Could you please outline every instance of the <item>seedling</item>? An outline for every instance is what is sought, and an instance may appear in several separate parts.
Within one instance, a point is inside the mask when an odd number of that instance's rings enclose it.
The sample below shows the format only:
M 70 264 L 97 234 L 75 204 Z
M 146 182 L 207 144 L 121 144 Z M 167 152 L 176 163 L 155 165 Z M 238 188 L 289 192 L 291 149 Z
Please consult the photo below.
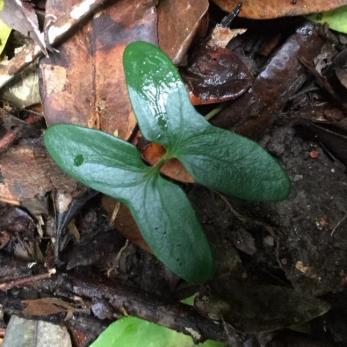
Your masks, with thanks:
M 160 175 L 160 166 L 169 159 L 176 158 L 181 162 L 196 182 L 218 191 L 243 199 L 254 201 L 267 200 L 281 200 L 287 197 L 289 190 L 289 181 L 287 176 L 274 158 L 257 144 L 232 132 L 211 126 L 195 109 L 190 103 L 187 92 L 178 72 L 167 56 L 158 48 L 151 44 L 143 42 L 136 42 L 127 46 L 124 55 L 124 67 L 131 103 L 143 136 L 148 140 L 163 145 L 167 151 L 162 159 L 153 167 L 145 164 L 135 146 L 118 138 L 103 132 L 74 125 L 61 124 L 50 127 L 45 133 L 44 140 L 48 151 L 56 163 L 68 174 L 85 185 L 117 199 L 128 206 L 145 240 L 155 255 L 160 260 L 173 272 L 187 281 L 197 283 L 211 278 L 213 271 L 213 259 L 206 237 L 188 199 L 180 187 Z

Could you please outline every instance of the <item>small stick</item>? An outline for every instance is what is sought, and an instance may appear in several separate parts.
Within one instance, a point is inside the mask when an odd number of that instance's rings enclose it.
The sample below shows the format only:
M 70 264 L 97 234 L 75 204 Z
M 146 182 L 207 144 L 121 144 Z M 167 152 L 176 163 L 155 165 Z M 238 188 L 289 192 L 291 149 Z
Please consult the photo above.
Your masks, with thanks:
M 47 40 L 46 44 L 53 46 L 61 43 L 69 37 L 70 37 L 76 28 L 83 22 L 112 0 L 81 0 L 80 2 L 72 7 L 69 13 L 55 21 L 54 24 L 49 26 L 45 35 Z M 30 64 L 43 55 L 43 53 L 40 46 L 32 42 L 28 43 L 24 48 L 9 61 L 5 64 L 0 64 L 0 90 L 16 77 L 15 76 L 29 66 Z
M 56 273 L 56 269 L 52 268 L 46 273 L 41 274 L 32 276 L 28 276 L 10 280 L 0 283 L 0 290 L 2 291 L 6 291 L 16 287 L 22 287 L 30 285 L 35 282 L 45 279 L 49 278 L 54 274 Z
M 222 341 L 226 341 L 226 333 L 221 322 L 213 320 L 203 317 L 196 312 L 193 307 L 180 303 L 169 303 L 151 294 L 115 283 L 109 285 L 93 282 L 75 277 L 69 276 L 62 283 L 75 295 L 96 301 L 99 299 L 107 300 L 110 305 L 116 312 L 139 317 L 167 327 L 191 336 L 196 342 L 200 342 L 206 339 L 210 339 Z
M 347 212 L 344 217 L 338 222 L 332 230 L 331 233 L 331 235 L 332 237 L 335 232 L 340 226 L 347 218 Z
M 232 22 L 238 15 L 241 9 L 242 3 L 239 2 L 231 12 L 231 13 L 224 17 L 221 22 L 220 24 L 221 26 L 226 28 L 230 26 Z
M 12 144 L 16 139 L 17 137 L 16 133 L 12 131 L 9 132 L 8 132 L 1 138 L 0 139 L 0 153 L 7 151 L 7 150 Z

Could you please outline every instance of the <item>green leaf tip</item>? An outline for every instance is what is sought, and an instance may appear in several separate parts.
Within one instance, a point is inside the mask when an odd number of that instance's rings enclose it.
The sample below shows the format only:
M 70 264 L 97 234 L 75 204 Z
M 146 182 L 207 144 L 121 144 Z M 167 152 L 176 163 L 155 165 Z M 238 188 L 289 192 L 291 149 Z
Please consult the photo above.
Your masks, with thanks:
M 145 240 L 152 250 L 155 256 L 167 266 L 172 272 L 189 282 L 196 283 L 204 282 L 213 276 L 213 261 L 208 242 L 189 201 L 181 188 L 160 176 L 143 162 L 137 149 L 131 144 L 113 136 L 97 130 L 66 124 L 58 124 L 46 129 L 44 136 L 44 143 L 50 155 L 60 168 L 69 175 L 87 186 L 117 199 L 128 206 Z
M 329 11 L 310 15 L 307 17 L 314 22 L 328 25 L 329 28 L 336 31 L 347 34 L 347 6 L 343 6 L 333 10 Z
M 127 46 L 124 53 L 124 67 L 130 99 L 141 130 L 146 139 L 162 144 L 171 155 L 181 161 L 196 182 L 218 191 L 243 199 L 251 201 L 279 201 L 287 198 L 290 190 L 290 182 L 287 175 L 275 159 L 258 144 L 246 138 L 229 131 L 212 126 L 199 114 L 191 104 L 185 86 L 180 77 L 176 68 L 165 54 L 157 47 L 152 44 L 144 42 L 134 42 Z
M 105 329 L 98 338 L 90 347 L 155 347 L 225 347 L 224 343 L 208 340 L 202 343 L 195 344 L 191 337 L 151 322 L 136 317 L 128 316 L 118 320 Z

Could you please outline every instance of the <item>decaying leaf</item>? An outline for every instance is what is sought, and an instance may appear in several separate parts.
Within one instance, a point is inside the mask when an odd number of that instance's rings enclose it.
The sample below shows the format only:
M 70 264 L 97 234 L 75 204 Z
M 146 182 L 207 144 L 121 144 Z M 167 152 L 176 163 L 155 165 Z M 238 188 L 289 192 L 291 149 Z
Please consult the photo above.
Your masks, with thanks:
M 216 103 L 236 99 L 246 92 L 251 85 L 252 81 L 252 77 L 248 68 L 237 54 L 226 48 L 220 48 L 206 48 L 200 51 L 196 58 L 183 75 L 183 77 L 189 88 L 191 102 L 195 105 Z
M 40 88 L 43 99 L 44 113 L 48 124 L 61 123 L 73 123 L 101 129 L 125 139 L 129 138 L 136 124 L 128 99 L 124 76 L 122 58 L 124 49 L 127 43 L 137 40 L 156 42 L 157 38 L 155 1 L 137 0 L 128 1 L 122 0 L 116 2 L 98 14 L 76 34 L 59 48 L 60 53 L 52 53 L 49 58 L 42 59 L 40 64 L 41 76 Z M 75 0 L 63 1 L 65 2 L 48 1 L 46 7 L 47 12 L 58 17 L 62 16 L 69 8 L 79 2 Z
M 11 318 L 6 330 L 6 335 L 4 340 L 3 347 L 44 347 L 48 346 L 63 347 L 72 347 L 70 336 L 66 328 L 49 322 L 32 320 L 21 318 L 13 315 Z
M 279 0 L 243 0 L 240 15 L 242 17 L 258 19 L 267 19 L 288 16 L 293 16 L 319 12 L 331 10 L 347 4 L 347 0 L 303 0 L 299 1 Z M 240 1 L 238 0 L 213 0 L 220 8 L 227 12 L 231 12 Z
M 21 302 L 25 305 L 23 312 L 24 315 L 33 316 L 43 316 L 54 315 L 60 313 L 72 313 L 77 310 L 74 306 L 67 302 L 59 298 L 51 297 L 42 298 L 31 300 L 25 300 Z
M 42 197 L 48 192 L 56 188 L 63 190 L 73 190 L 77 188 L 77 183 L 63 174 L 51 160 L 42 146 L 34 140 L 13 147 L 1 155 L 0 160 L 0 170 L 1 174 L 0 191 L 0 200 L 7 203 L 15 204 L 19 204 L 24 201 L 32 199 L 36 197 Z
M 14 84 L 5 89 L 2 95 L 1 94 L 2 98 L 8 101 L 13 105 L 21 109 L 32 105 L 40 103 L 39 87 L 39 82 L 38 73 L 35 71 L 31 71 L 26 74 L 21 76 L 19 80 Z
M 26 1 L 18 0 L 6 0 L 3 8 L 0 12 L 0 18 L 7 24 L 12 28 L 18 31 L 24 35 L 32 38 L 40 47 L 46 53 L 46 46 L 43 35 L 40 31 L 37 17 L 33 7 L 30 2 Z
M 213 30 L 210 37 L 209 41 L 207 43 L 207 47 L 212 48 L 226 48 L 229 42 L 236 37 L 243 34 L 248 30 L 244 28 L 232 29 L 228 27 L 224 27 L 223 25 L 218 24 Z
M 179 64 L 184 57 L 190 45 L 199 26 L 200 22 L 207 11 L 210 3 L 206 0 L 195 1 L 193 0 L 163 0 L 159 2 L 158 13 L 158 24 L 159 46 L 170 58 L 174 64 Z
M 270 285 L 264 285 L 257 283 L 248 282 L 243 283 L 239 280 L 231 279 L 224 280 L 222 284 L 214 284 L 217 295 L 208 296 L 202 295 L 198 296 L 195 301 L 196 308 L 203 314 L 215 319 L 223 319 L 239 330 L 251 333 L 272 331 L 284 328 L 293 325 L 301 324 L 311 320 L 329 311 L 330 305 L 325 302 L 313 297 L 299 293 L 292 289 L 280 286 Z
M 269 126 L 278 112 L 288 100 L 293 95 L 299 90 L 307 78 L 307 72 L 301 63 L 302 59 L 312 62 L 321 51 L 324 41 L 320 35 L 316 26 L 312 23 L 305 23 L 297 28 L 296 32 L 290 36 L 271 58 L 256 78 L 250 90 L 230 105 L 222 110 L 212 121 L 213 124 L 219 127 L 232 129 L 244 135 L 254 137 L 259 137 Z

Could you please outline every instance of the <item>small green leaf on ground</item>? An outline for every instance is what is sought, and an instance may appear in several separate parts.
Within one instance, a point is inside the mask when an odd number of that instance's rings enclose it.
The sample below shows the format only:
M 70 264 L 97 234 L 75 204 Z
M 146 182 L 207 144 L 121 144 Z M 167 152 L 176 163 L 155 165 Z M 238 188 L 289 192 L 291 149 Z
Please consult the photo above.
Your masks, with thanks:
M 0 54 L 2 53 L 4 49 L 10 34 L 12 29 L 7 25 L 0 19 Z M 0 3 L 0 7 L 2 7 L 4 3 Z
M 203 343 L 195 345 L 191 337 L 167 328 L 135 317 L 124 317 L 110 325 L 98 338 L 90 347 L 154 347 L 226 347 L 223 343 L 209 340 Z
M 347 34 L 347 6 L 343 6 L 334 10 L 316 14 L 310 15 L 308 18 L 313 21 L 319 23 L 323 24 L 327 24 L 330 29 L 343 33 Z

